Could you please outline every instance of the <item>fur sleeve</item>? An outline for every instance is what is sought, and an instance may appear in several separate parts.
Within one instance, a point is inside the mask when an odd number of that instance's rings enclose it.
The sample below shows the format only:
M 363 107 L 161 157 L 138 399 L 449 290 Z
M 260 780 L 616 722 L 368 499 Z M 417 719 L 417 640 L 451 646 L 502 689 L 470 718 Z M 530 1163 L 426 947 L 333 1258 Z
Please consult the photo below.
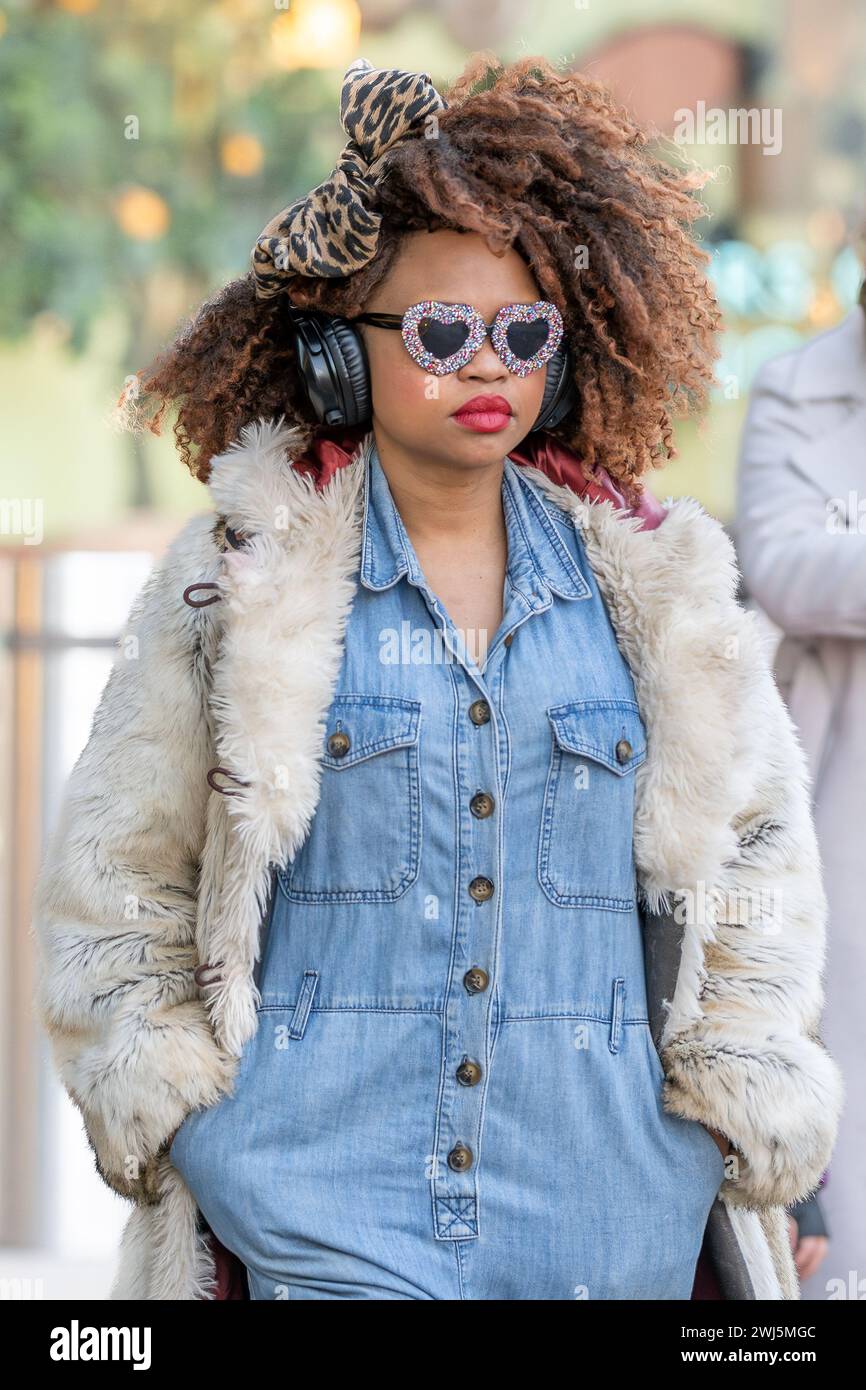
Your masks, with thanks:
M 214 622 L 212 606 L 194 610 L 182 598 L 190 583 L 215 579 L 221 566 L 214 514 L 194 516 L 176 537 L 135 600 L 85 746 L 66 785 L 59 817 L 38 874 L 33 905 L 39 964 L 34 1002 L 63 1084 L 82 1114 L 101 1177 L 119 1193 L 143 1202 L 157 1201 L 156 1158 L 190 1109 L 211 1103 L 229 1086 L 233 1063 L 218 1046 L 196 984 L 195 916 L 199 859 L 204 842 L 210 744 L 205 697 L 208 633 Z
M 792 1204 L 814 1191 L 829 1160 L 844 1098 L 844 1079 L 820 1038 L 827 909 L 805 755 L 766 658 L 753 615 L 734 604 L 728 630 L 738 632 L 735 665 L 741 686 L 742 727 L 737 730 L 738 810 L 731 823 L 733 848 L 708 899 L 708 927 L 698 979 L 699 1018 L 662 1038 L 662 1057 L 666 1067 L 665 1106 L 673 1113 L 697 1119 L 729 1136 L 739 1151 L 730 1158 L 722 1195 L 729 1204 L 757 1208 Z

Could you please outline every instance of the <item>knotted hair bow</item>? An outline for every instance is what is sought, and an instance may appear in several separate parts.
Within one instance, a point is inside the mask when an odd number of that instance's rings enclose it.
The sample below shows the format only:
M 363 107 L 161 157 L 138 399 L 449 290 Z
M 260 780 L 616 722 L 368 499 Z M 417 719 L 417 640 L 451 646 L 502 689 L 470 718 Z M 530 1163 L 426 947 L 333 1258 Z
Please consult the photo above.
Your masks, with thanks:
M 358 58 L 345 72 L 341 94 L 341 124 L 350 137 L 331 175 L 307 195 L 291 204 L 268 222 L 250 254 L 258 299 L 265 299 L 281 292 L 292 275 L 343 277 L 361 268 L 375 256 L 382 217 L 375 209 L 374 186 L 385 165 L 388 150 L 423 126 L 428 116 L 448 105 L 432 84 L 427 73 L 411 73 L 393 69 L 374 69 L 367 59 Z

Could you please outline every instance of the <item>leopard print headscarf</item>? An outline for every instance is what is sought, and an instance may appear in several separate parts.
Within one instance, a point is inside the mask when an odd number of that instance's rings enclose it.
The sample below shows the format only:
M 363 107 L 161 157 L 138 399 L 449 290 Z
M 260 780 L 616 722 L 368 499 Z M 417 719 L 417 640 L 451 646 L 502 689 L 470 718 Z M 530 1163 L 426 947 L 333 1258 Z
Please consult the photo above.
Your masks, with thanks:
M 412 133 L 424 130 L 427 117 L 448 104 L 431 83 L 428 73 L 409 73 L 394 69 L 374 69 L 366 59 L 358 58 L 344 74 L 341 96 L 341 124 L 350 137 L 329 177 L 305 197 L 301 197 L 271 219 L 256 242 L 250 257 L 258 298 L 264 299 L 282 292 L 290 275 L 342 277 L 362 267 L 376 254 L 381 218 L 373 207 L 373 187 L 384 166 L 387 150 Z

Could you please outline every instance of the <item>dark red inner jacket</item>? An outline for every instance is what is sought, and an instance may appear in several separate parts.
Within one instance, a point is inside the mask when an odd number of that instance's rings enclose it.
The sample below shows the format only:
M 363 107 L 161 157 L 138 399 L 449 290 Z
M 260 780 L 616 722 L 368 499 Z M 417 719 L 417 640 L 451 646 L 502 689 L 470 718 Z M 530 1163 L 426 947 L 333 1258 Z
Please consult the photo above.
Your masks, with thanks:
M 626 500 L 603 468 L 597 466 L 588 479 L 577 455 L 546 432 L 540 431 L 525 438 L 509 455 L 515 463 L 532 465 L 542 470 L 553 483 L 568 487 L 579 495 L 590 500 L 603 499 L 612 500 L 617 506 L 627 508 Z M 306 453 L 293 461 L 293 467 L 316 476 L 318 488 L 326 485 L 337 469 L 348 463 L 367 432 L 367 426 L 337 431 L 320 430 Z M 664 508 L 649 491 L 645 490 L 639 507 L 626 509 L 633 515 L 641 516 L 645 528 L 655 527 L 665 516 Z
M 587 500 L 607 499 L 643 521 L 643 529 L 653 528 L 663 520 L 666 510 L 647 489 L 638 506 L 631 509 L 604 469 L 595 468 L 592 478 L 587 478 L 577 456 L 547 433 L 541 431 L 536 435 L 530 435 L 509 455 L 515 463 L 536 466 L 555 484 L 566 486 Z M 319 488 L 327 484 L 338 468 L 349 462 L 367 431 L 359 427 L 353 430 L 320 431 L 305 454 L 292 461 L 299 471 L 314 474 Z M 216 1269 L 216 1299 L 249 1299 L 249 1294 L 245 1267 L 241 1260 L 221 1243 L 213 1232 L 208 1229 L 207 1236 L 215 1255 Z M 697 1263 L 692 1299 L 723 1299 L 706 1244 L 706 1239 Z

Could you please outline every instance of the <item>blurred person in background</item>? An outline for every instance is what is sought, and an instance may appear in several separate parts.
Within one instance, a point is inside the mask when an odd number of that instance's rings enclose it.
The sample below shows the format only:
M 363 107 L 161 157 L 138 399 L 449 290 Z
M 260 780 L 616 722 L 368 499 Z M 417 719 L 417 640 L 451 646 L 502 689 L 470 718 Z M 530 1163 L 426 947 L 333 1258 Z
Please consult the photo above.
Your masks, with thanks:
M 809 760 L 814 809 L 830 910 L 824 1034 L 849 1083 L 836 1148 L 818 1197 L 791 1209 L 798 1226 L 796 1256 L 804 1298 L 862 1297 L 866 1271 L 866 1097 L 861 1080 L 866 1052 L 866 941 L 863 872 L 866 843 L 866 281 L 857 304 L 838 326 L 764 363 L 755 378 L 743 430 L 738 471 L 735 536 L 745 587 L 776 628 L 775 673 Z

